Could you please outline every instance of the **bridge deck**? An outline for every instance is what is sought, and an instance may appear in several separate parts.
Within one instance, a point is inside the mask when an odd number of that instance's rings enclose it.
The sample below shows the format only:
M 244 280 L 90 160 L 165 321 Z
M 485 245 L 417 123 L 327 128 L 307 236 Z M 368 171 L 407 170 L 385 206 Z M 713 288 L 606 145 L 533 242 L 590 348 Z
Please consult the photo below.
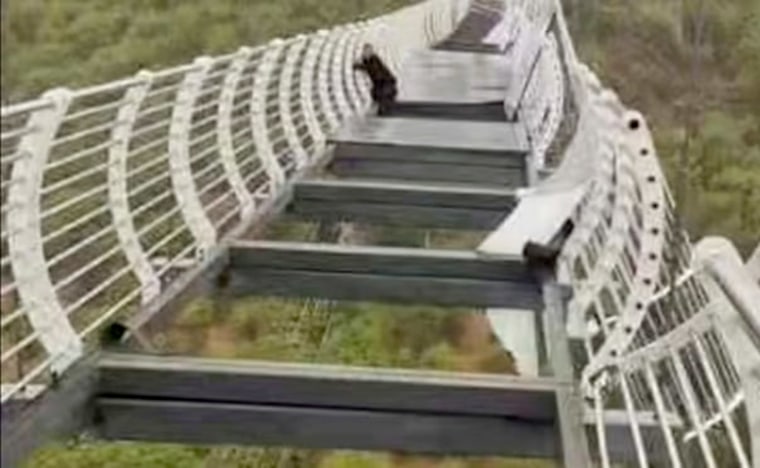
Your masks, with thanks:
M 409 55 L 399 76 L 399 102 L 455 103 L 468 103 L 473 104 L 502 103 L 511 71 L 510 62 L 503 55 L 489 55 L 440 51 L 418 51 Z
M 439 119 L 449 119 L 456 118 L 469 120 L 506 121 L 503 103 L 507 85 L 511 71 L 509 62 L 501 55 L 490 55 L 427 50 L 414 52 L 405 62 L 399 77 L 399 94 L 397 104 L 390 115 L 423 117 Z
M 530 147 L 523 127 L 516 124 L 451 120 L 372 117 L 351 122 L 329 141 L 337 144 L 330 167 L 333 173 L 343 177 L 428 181 L 519 187 L 525 185 L 527 179 L 526 158 Z

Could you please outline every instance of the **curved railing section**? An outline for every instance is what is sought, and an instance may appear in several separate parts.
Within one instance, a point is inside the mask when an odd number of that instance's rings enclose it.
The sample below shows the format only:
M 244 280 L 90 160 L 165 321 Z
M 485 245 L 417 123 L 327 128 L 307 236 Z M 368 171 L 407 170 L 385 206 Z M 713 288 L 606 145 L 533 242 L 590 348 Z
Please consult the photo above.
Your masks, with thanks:
M 644 116 L 624 106 L 614 92 L 603 88 L 598 79 L 577 57 L 558 1 L 508 1 L 503 18 L 521 17 L 519 28 L 504 27 L 504 31 L 516 31 L 514 61 L 521 64 L 515 74 L 529 74 L 516 114 L 530 135 L 537 169 L 547 168 L 547 149 L 559 150 L 562 160 L 549 177 L 523 193 L 521 204 L 501 228 L 480 247 L 483 254 L 498 255 L 500 248 L 518 253 L 526 241 L 545 242 L 545 227 L 521 227 L 515 231 L 536 233 L 534 240 L 507 232 L 516 223 L 530 222 L 536 210 L 548 210 L 547 201 L 581 200 L 567 212 L 574 226 L 560 253 L 557 276 L 574 291 L 568 305 L 568 333 L 579 342 L 583 354 L 577 363 L 587 419 L 595 429 L 589 438 L 596 463 L 604 467 L 613 466 L 622 433 L 628 434 L 638 466 L 668 466 L 749 467 L 760 462 L 758 432 L 759 411 L 755 402 L 760 372 L 760 348 L 752 341 L 754 320 L 739 304 L 749 304 L 760 295 L 743 266 L 733 274 L 745 277 L 740 294 L 719 286 L 728 283 L 726 269 L 704 268 L 682 229 Z M 541 43 L 532 73 L 523 60 L 533 41 Z M 558 227 L 562 222 L 552 219 L 552 226 Z
M 79 90 L 55 89 L 35 100 L 2 109 L 1 191 L 2 195 L 2 401 L 45 387 L 80 357 L 98 329 L 116 318 L 129 316 L 165 292 L 183 273 L 208 259 L 223 240 L 277 198 L 296 175 L 314 165 L 325 151 L 326 137 L 345 119 L 366 112 L 369 104 L 367 82 L 351 68 L 364 42 L 372 42 L 395 68 L 408 50 L 426 47 L 448 35 L 467 11 L 468 1 L 431 0 L 379 18 L 239 50 L 224 56 L 198 58 L 193 63 L 161 71 L 141 71 L 132 78 Z
M 593 439 L 597 461 L 604 467 L 612 466 L 608 441 L 609 415 L 623 413 L 639 466 L 650 466 L 667 459 L 669 466 L 751 466 L 752 450 L 758 451 L 757 435 L 748 428 L 757 426 L 757 406 L 745 404 L 758 384 L 751 370 L 760 368 L 760 349 L 748 347 L 750 353 L 740 356 L 727 343 L 748 338 L 740 328 L 727 329 L 726 322 L 740 319 L 738 310 L 722 289 L 714 287 L 715 276 L 701 267 L 691 248 L 690 241 L 677 222 L 675 205 L 656 155 L 652 136 L 642 115 L 623 106 L 614 93 L 603 88 L 592 72 L 577 60 L 558 2 L 556 8 L 563 59 L 579 116 L 575 134 L 564 155 L 565 163 L 577 164 L 586 158 L 586 192 L 573 220 L 575 227 L 561 252 L 559 278 L 571 285 L 574 293 L 569 305 L 570 321 L 581 325 L 575 334 L 582 340 L 587 359 L 581 370 L 581 383 L 596 430 Z

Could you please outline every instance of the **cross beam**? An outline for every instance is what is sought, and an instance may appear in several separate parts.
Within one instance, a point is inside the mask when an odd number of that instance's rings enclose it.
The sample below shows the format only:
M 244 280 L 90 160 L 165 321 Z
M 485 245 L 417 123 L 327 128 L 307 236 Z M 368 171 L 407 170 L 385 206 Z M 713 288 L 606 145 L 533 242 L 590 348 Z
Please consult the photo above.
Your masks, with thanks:
M 106 438 L 193 443 L 284 445 L 301 447 L 406 451 L 445 454 L 488 455 L 507 455 L 525 457 L 556 457 L 560 451 L 555 424 L 556 411 L 555 390 L 571 384 L 550 378 L 527 378 L 474 374 L 302 364 L 292 364 L 131 355 L 107 355 L 99 362 L 100 386 L 95 405 L 102 418 L 101 435 Z
M 479 230 L 493 230 L 516 205 L 516 196 L 513 190 L 464 186 L 421 185 L 387 182 L 344 180 L 308 180 L 296 184 L 292 201 L 288 209 L 300 217 L 325 221 L 346 221 L 428 228 L 445 228 Z
M 541 288 L 521 259 L 503 260 L 487 260 L 479 258 L 475 252 L 408 248 L 373 247 L 262 241 L 238 241 L 230 246 L 230 273 L 229 292 L 233 295 L 267 295 L 293 297 L 310 297 L 339 300 L 360 300 L 384 302 L 419 303 L 447 306 L 502 307 L 536 309 L 542 306 Z

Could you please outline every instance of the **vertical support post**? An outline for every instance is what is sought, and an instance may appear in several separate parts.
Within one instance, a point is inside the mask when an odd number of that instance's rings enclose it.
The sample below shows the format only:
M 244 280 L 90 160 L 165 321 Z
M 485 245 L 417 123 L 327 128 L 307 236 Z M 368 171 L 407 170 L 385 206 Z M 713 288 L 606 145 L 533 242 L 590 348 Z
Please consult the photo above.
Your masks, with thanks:
M 230 64 L 222 87 L 218 109 L 217 130 L 220 158 L 229 183 L 236 197 L 241 208 L 241 219 L 248 219 L 253 213 L 255 209 L 255 203 L 251 194 L 248 190 L 239 169 L 236 159 L 232 135 L 232 116 L 237 89 L 246 65 L 250 59 L 253 51 L 247 47 L 243 47 L 237 53 Z
M 108 181 L 108 197 L 110 210 L 119 242 L 132 270 L 140 283 L 142 304 L 146 304 L 161 292 L 161 285 L 160 280 L 153 269 L 148 256 L 140 243 L 129 207 L 127 174 L 130 136 L 135 124 L 140 106 L 151 86 L 152 74 L 147 71 L 143 71 L 138 74 L 139 82 L 128 89 L 124 94 L 123 103 L 118 112 L 111 135 L 114 143 L 109 150 Z
M 696 267 L 706 271 L 702 283 L 711 298 L 719 300 L 722 306 L 716 308 L 717 321 L 716 326 L 731 358 L 738 375 L 738 379 L 745 395 L 760 395 L 760 358 L 757 351 L 760 344 L 760 290 L 741 263 L 741 258 L 735 248 L 728 240 L 720 238 L 707 238 L 700 241 L 696 249 Z M 760 462 L 760 400 L 750 397 L 745 399 L 746 412 L 748 419 L 751 457 L 757 467 Z
M 667 414 L 662 394 L 660 389 L 654 372 L 651 363 L 647 362 L 645 365 L 645 376 L 650 391 L 652 395 L 662 432 L 665 440 L 671 463 L 673 468 L 681 468 L 682 464 L 671 428 L 666 417 Z
M 599 385 L 595 385 L 593 389 L 594 412 L 595 420 L 595 427 L 597 439 L 598 453 L 601 468 L 610 468 L 610 463 L 606 432 L 606 423 L 604 415 L 604 403 L 603 396 Z
M 323 42 L 323 39 L 319 35 L 314 35 L 307 39 L 308 43 L 308 47 L 300 74 L 300 94 L 302 102 L 302 107 L 307 127 L 310 134 L 314 142 L 315 155 L 321 153 L 325 147 L 326 137 L 318 121 L 316 106 L 314 100 L 314 79 L 316 72 L 317 58 Z
M 254 78 L 254 85 L 252 89 L 251 120 L 253 135 L 256 146 L 256 152 L 269 178 L 270 186 L 270 196 L 275 193 L 285 184 L 285 174 L 276 157 L 269 136 L 266 111 L 266 105 L 268 90 L 276 60 L 282 48 L 283 40 L 275 39 L 269 45 L 262 58 Z
M 637 457 L 638 466 L 642 468 L 650 467 L 640 428 L 630 388 L 625 372 L 620 372 L 620 386 L 623 397 L 625 407 Z
M 347 64 L 350 68 L 348 71 L 353 84 L 352 88 L 356 91 L 358 100 L 356 102 L 360 112 L 366 111 L 369 106 L 371 101 L 369 91 L 368 78 L 363 74 L 356 73 L 353 69 L 353 62 L 354 58 L 358 58 L 364 43 L 365 38 L 370 27 L 370 22 L 365 22 L 360 25 L 361 32 L 358 31 L 354 34 L 350 52 L 351 63 Z
M 332 43 L 331 62 L 331 78 L 332 88 L 339 115 L 339 120 L 344 120 L 351 116 L 353 112 L 347 100 L 347 88 L 348 84 L 345 80 L 345 71 L 344 67 L 345 51 L 345 47 L 351 34 L 349 27 L 343 27 L 336 30 L 332 35 L 336 36 Z
M 583 418 L 583 402 L 577 385 L 570 384 L 575 380 L 574 376 L 569 344 L 565 326 L 565 299 L 560 285 L 548 274 L 542 272 L 542 288 L 545 307 L 543 313 L 543 317 L 546 340 L 550 365 L 556 378 L 566 381 L 567 385 L 563 386 L 557 390 L 557 403 L 559 428 L 561 437 L 564 466 L 568 468 L 585 468 L 591 465 Z
M 19 152 L 28 155 L 14 162 L 11 171 L 12 184 L 9 189 L 8 200 L 10 209 L 7 215 L 9 255 L 21 302 L 40 342 L 52 360 L 50 369 L 60 374 L 82 355 L 82 342 L 69 320 L 57 296 L 46 262 L 42 237 L 41 212 L 41 191 L 44 181 L 44 173 L 50 150 L 62 120 L 66 114 L 72 98 L 68 90 L 58 89 L 47 92 L 42 96 L 53 105 L 31 113 L 28 125 L 37 130 L 22 137 L 19 146 Z
M 676 350 L 671 349 L 669 354 L 674 368 L 676 377 L 682 390 L 685 401 L 686 411 L 693 427 L 697 435 L 698 442 L 700 447 L 706 464 L 708 468 L 716 468 L 716 462 L 708 439 L 702 424 L 698 409 L 696 398 L 682 361 Z
M 322 110 L 328 123 L 329 130 L 331 131 L 337 128 L 339 121 L 338 117 L 335 112 L 330 95 L 330 85 L 331 57 L 335 42 L 334 33 L 322 30 L 317 33 L 319 38 L 322 42 L 322 46 L 320 56 L 318 63 L 318 79 L 317 83 L 319 100 L 320 100 Z
M 356 46 L 360 31 L 361 26 L 353 25 L 349 25 L 348 30 L 347 37 L 344 42 L 344 49 L 342 63 L 343 78 L 348 95 L 348 101 L 351 106 L 353 113 L 361 113 L 364 109 L 364 103 L 355 79 L 355 73 L 353 67 L 356 56 Z
M 172 183 L 184 221 L 197 243 L 196 257 L 199 262 L 203 261 L 209 252 L 216 244 L 216 231 L 205 211 L 197 191 L 190 163 L 190 150 L 188 144 L 190 137 L 192 118 L 192 111 L 198 94 L 202 88 L 204 79 L 211 68 L 213 63 L 212 59 L 205 57 L 196 59 L 194 68 L 187 72 L 177 94 L 172 114 L 170 127 L 169 152 L 170 174 Z
M 304 168 L 308 163 L 308 156 L 297 134 L 292 112 L 292 95 L 293 81 L 298 61 L 307 42 L 301 37 L 290 42 L 285 61 L 280 81 L 278 103 L 284 134 L 288 143 L 289 148 L 292 150 L 295 157 L 297 168 Z
M 737 429 L 731 417 L 730 411 L 719 384 L 709 357 L 699 337 L 695 336 L 693 340 L 695 346 L 706 375 L 711 392 L 718 405 L 720 413 L 728 433 L 729 438 L 741 468 L 750 468 L 749 461 L 745 452 Z

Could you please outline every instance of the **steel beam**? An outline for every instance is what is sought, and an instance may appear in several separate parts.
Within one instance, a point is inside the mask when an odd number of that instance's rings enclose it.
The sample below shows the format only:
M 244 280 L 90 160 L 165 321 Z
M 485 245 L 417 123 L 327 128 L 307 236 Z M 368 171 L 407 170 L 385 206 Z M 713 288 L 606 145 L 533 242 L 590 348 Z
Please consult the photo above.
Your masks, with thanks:
M 100 433 L 104 438 L 200 443 L 269 444 L 305 447 L 407 451 L 446 454 L 482 455 L 487 454 L 532 457 L 554 457 L 559 454 L 555 428 L 555 390 L 565 384 L 554 379 L 406 370 L 201 359 L 131 355 L 106 355 L 100 362 L 101 383 L 96 405 L 101 418 Z
M 401 183 L 346 180 L 310 180 L 296 184 L 289 211 L 301 217 L 320 220 L 363 222 L 388 225 L 399 225 L 426 228 L 445 228 L 479 230 L 493 230 L 516 204 L 516 196 L 513 190 L 491 188 L 401 184 Z
M 199 444 L 246 444 L 288 446 L 317 449 L 340 449 L 414 452 L 452 456 L 457 455 L 508 455 L 518 457 L 537 457 L 552 458 L 557 455 L 554 425 L 543 422 L 527 422 L 516 419 L 483 416 L 478 417 L 437 414 L 301 407 L 295 406 L 244 405 L 204 402 L 156 401 L 105 398 L 98 401 L 98 408 L 104 420 L 100 434 L 107 439 L 131 440 Z
M 431 101 L 409 101 L 399 100 L 391 107 L 387 115 L 391 117 L 408 117 L 432 119 L 459 120 L 494 122 L 503 122 L 507 121 L 502 101 L 475 103 L 450 103 Z
M 563 450 L 557 425 L 559 412 L 557 396 L 570 390 L 572 383 L 551 377 L 532 378 L 502 375 L 375 368 L 346 366 L 121 354 L 104 354 L 98 364 L 99 386 L 95 399 L 99 435 L 107 439 L 209 444 L 277 445 L 308 448 L 397 451 L 449 455 L 490 455 L 555 459 L 562 456 Z M 605 416 L 608 433 L 615 441 L 611 457 L 614 462 L 634 461 L 635 451 L 627 434 L 627 420 L 612 412 Z M 641 414 L 644 433 L 648 439 L 659 432 L 657 421 Z M 587 416 L 577 428 L 582 432 L 594 421 Z M 651 446 L 653 459 L 661 459 L 662 447 Z
M 230 248 L 230 274 L 229 293 L 235 295 L 266 295 L 321 298 L 339 300 L 366 300 L 386 302 L 419 303 L 449 306 L 536 308 L 543 304 L 540 288 L 527 268 L 520 259 L 490 261 L 479 258 L 474 252 L 407 248 L 340 246 L 335 245 L 279 242 L 242 242 L 234 242 Z
M 98 392 L 99 398 L 143 398 L 169 400 L 204 401 L 238 404 L 281 405 L 384 411 L 406 411 L 422 413 L 443 413 L 476 416 L 514 417 L 532 421 L 554 421 L 556 414 L 554 396 L 557 389 L 572 384 L 552 377 L 524 377 L 504 375 L 316 364 L 288 363 L 247 360 L 148 355 L 127 353 L 105 353 L 97 363 L 100 376 Z

